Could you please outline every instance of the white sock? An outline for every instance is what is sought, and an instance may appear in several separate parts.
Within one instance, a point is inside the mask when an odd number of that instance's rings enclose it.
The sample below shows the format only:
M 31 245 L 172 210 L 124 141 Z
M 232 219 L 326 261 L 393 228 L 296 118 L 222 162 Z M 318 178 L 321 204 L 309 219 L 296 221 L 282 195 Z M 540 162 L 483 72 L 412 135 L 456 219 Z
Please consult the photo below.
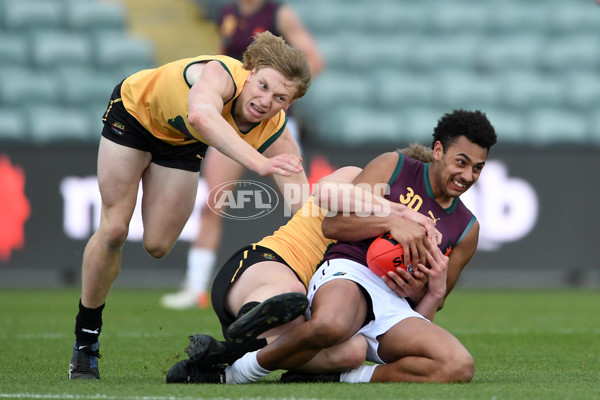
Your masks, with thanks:
M 208 292 L 213 278 L 213 271 L 216 259 L 216 252 L 209 249 L 191 247 L 188 253 L 188 264 L 186 274 L 188 289 L 196 293 L 204 292 Z
M 246 354 L 242 357 L 234 362 L 231 366 L 227 367 L 225 371 L 226 377 L 226 383 L 231 384 L 240 384 L 256 382 L 261 378 L 268 375 L 272 372 L 261 367 L 257 360 L 257 356 L 258 350 Z
M 372 376 L 377 365 L 363 365 L 358 368 L 347 372 L 343 372 L 340 378 L 340 382 L 353 383 L 366 383 L 370 382 Z

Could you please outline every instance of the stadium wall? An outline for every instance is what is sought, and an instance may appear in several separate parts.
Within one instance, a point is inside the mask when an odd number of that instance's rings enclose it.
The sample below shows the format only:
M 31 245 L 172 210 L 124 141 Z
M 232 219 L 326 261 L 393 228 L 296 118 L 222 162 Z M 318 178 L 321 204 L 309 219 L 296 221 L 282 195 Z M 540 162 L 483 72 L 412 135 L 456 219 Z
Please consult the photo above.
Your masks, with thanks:
M 514 288 L 600 287 L 600 278 L 594 250 L 598 240 L 597 228 L 600 218 L 597 200 L 600 195 L 600 149 L 576 147 L 498 147 L 493 149 L 481 179 L 463 199 L 476 214 L 481 224 L 480 247 L 459 282 L 459 286 L 483 288 L 503 287 Z M 99 217 L 99 197 L 96 181 L 96 146 L 87 144 L 68 146 L 56 144 L 42 146 L 2 144 L 0 148 L 0 288 L 40 288 L 79 285 L 81 258 L 87 240 L 94 231 Z M 180 285 L 184 274 L 189 243 L 199 226 L 197 209 L 170 255 L 161 260 L 155 260 L 144 252 L 141 242 L 142 227 L 138 209 L 130 226 L 130 237 L 124 246 L 122 271 L 115 287 L 175 287 Z M 225 219 L 223 243 L 218 255 L 220 264 L 238 248 L 271 233 L 287 220 L 285 210 L 280 201 L 267 215 L 257 219 L 236 220 Z M 315 181 L 335 168 L 346 165 L 364 166 L 372 157 L 394 148 L 318 148 L 304 147 L 304 158 L 310 180 Z M 247 174 L 246 179 L 271 185 L 271 180 Z M 206 190 L 201 184 L 196 205 L 205 199 Z

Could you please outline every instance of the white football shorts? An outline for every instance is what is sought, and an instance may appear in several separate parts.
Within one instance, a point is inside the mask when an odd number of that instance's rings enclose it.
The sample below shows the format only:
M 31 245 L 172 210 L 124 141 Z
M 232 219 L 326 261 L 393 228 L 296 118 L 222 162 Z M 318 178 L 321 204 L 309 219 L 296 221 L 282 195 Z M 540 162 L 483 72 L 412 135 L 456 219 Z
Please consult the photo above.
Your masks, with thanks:
M 311 280 L 307 296 L 311 304 L 315 294 L 321 286 L 330 281 L 337 279 L 347 279 L 355 282 L 365 289 L 372 299 L 372 310 L 375 318 L 359 330 L 356 334 L 362 334 L 368 342 L 367 357 L 368 361 L 384 364 L 378 354 L 379 343 L 376 338 L 381 335 L 406 318 L 415 317 L 428 320 L 412 309 L 405 299 L 395 294 L 385 283 L 381 278 L 372 272 L 366 267 L 354 261 L 346 259 L 334 259 L 325 262 L 319 267 Z M 310 307 L 307 307 L 307 318 L 310 318 Z

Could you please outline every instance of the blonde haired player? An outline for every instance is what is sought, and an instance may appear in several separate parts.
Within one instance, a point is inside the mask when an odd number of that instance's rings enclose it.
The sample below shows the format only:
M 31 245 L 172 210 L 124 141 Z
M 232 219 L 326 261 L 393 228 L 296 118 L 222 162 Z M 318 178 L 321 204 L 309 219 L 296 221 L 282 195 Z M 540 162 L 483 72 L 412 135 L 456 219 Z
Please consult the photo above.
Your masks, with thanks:
M 102 202 L 100 225 L 85 247 L 82 269 L 82 291 L 75 326 L 76 339 L 68 371 L 70 379 L 98 379 L 99 338 L 105 301 L 120 269 L 121 249 L 128 235 L 128 228 L 137 199 L 140 181 L 142 185 L 143 246 L 151 256 L 161 258 L 168 253 L 179 236 L 193 209 L 198 186 L 200 165 L 208 147 L 213 146 L 227 156 L 262 176 L 273 175 L 279 189 L 286 183 L 301 185 L 307 184 L 298 147 L 286 126 L 285 108 L 308 91 L 311 80 L 310 68 L 303 53 L 287 45 L 283 39 L 266 32 L 257 36 L 244 55 L 244 63 L 226 56 L 208 55 L 174 61 L 157 68 L 137 72 L 116 86 L 103 119 L 104 123 L 98 156 L 98 179 Z M 289 205 L 295 212 L 301 203 Z
M 223 4 L 218 24 L 220 43 L 219 53 L 238 59 L 242 59 L 244 50 L 252 41 L 256 33 L 267 30 L 283 38 L 292 46 L 302 51 L 306 56 L 313 78 L 323 71 L 325 62 L 312 35 L 304 26 L 300 18 L 290 5 L 278 1 L 262 0 L 236 0 Z M 214 199 L 209 197 L 202 205 L 200 211 L 200 228 L 188 251 L 186 274 L 180 291 L 162 296 L 160 302 L 164 307 L 174 309 L 184 309 L 192 307 L 206 308 L 210 306 L 209 293 L 216 265 L 217 251 L 220 244 L 222 231 L 222 217 L 211 209 L 214 205 Z M 229 158 L 213 148 L 208 150 L 204 163 L 206 167 L 202 173 L 208 192 L 217 187 L 234 190 L 233 182 L 241 178 L 245 171 L 244 166 Z M 299 126 L 291 107 L 286 112 L 288 119 L 288 128 L 299 145 Z M 226 182 L 230 182 L 229 186 L 224 186 Z

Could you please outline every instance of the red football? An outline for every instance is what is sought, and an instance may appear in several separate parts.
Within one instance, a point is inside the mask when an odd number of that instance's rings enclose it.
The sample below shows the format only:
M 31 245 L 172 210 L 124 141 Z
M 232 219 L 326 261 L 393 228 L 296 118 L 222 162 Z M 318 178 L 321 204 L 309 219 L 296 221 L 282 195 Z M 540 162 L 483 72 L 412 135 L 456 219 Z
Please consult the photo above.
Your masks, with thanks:
M 368 249 L 367 254 L 367 264 L 371 271 L 372 271 L 379 276 L 387 275 L 388 270 L 396 272 L 396 268 L 400 267 L 412 274 L 412 264 L 407 268 L 403 260 L 404 253 L 402 245 L 400 244 L 388 234 L 384 234 L 374 240 Z

